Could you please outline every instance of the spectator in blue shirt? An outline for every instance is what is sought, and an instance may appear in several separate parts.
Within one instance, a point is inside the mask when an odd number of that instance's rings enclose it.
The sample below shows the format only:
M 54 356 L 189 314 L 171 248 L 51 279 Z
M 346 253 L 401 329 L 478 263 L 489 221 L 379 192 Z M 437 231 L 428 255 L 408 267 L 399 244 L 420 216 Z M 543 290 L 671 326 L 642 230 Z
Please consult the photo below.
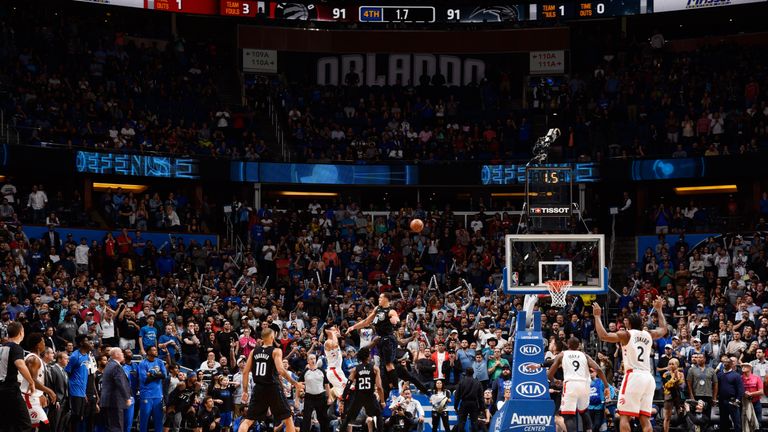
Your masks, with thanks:
M 154 327 L 155 321 L 155 317 L 153 313 L 149 313 L 151 314 L 147 318 L 147 325 L 146 325 L 140 329 L 139 335 L 140 353 L 145 356 L 149 347 L 157 346 L 158 338 L 158 330 Z
M 605 420 L 605 408 L 604 385 L 601 379 L 598 378 L 595 370 L 591 368 L 590 373 L 591 381 L 589 405 L 588 408 L 591 420 L 592 420 L 593 432 L 599 432 Z
M 483 356 L 481 352 L 476 352 L 474 360 L 472 364 L 472 368 L 474 372 L 473 376 L 483 385 L 483 388 L 488 388 L 489 381 L 488 364 L 487 360 Z
M 86 390 L 89 374 L 95 370 L 95 361 L 92 355 L 93 346 L 90 339 L 85 335 L 78 335 L 75 339 L 78 349 L 71 354 L 70 358 L 65 370 L 69 375 L 69 390 L 71 413 L 71 417 L 73 424 L 73 431 L 78 432 L 85 432 L 88 425 L 86 418 L 87 401 L 86 396 Z
M 163 382 L 167 377 L 167 373 L 164 362 L 157 358 L 158 351 L 157 346 L 148 346 L 146 358 L 139 363 L 138 369 L 138 373 L 140 384 L 140 393 L 141 399 L 139 432 L 147 432 L 150 418 L 152 418 L 154 425 L 154 430 L 158 431 L 162 430 L 163 424 Z
M 165 333 L 159 338 L 160 358 L 169 362 L 175 362 L 178 360 L 179 350 L 181 346 L 181 342 L 178 337 L 175 336 L 175 327 L 172 323 L 165 326 Z
M 457 357 L 461 364 L 464 370 L 471 367 L 475 356 L 475 350 L 470 348 L 467 339 L 461 341 L 460 345 L 460 349 L 457 350 Z
M 6 306 L 6 310 L 9 312 L 11 320 L 16 320 L 19 313 L 24 313 L 28 308 L 18 302 L 18 298 L 15 296 L 11 296 L 9 300 L 9 304 Z
M 164 276 L 173 273 L 175 263 L 173 257 L 168 255 L 165 249 L 163 249 L 160 256 L 157 260 L 156 264 L 159 275 Z
M 346 351 L 347 354 L 344 359 L 342 363 L 342 369 L 348 376 L 350 372 L 353 368 L 357 366 L 358 362 L 356 356 L 356 352 L 353 347 L 349 347 Z

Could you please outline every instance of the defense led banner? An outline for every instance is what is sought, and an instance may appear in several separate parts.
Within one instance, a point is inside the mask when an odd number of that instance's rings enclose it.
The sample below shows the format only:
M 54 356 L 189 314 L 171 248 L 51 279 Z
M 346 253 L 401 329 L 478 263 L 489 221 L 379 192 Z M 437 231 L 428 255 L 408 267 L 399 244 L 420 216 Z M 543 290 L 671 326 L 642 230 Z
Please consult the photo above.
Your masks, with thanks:
M 76 156 L 76 168 L 78 173 L 85 173 L 142 177 L 151 177 L 185 179 L 199 179 L 199 165 L 197 159 L 185 158 L 176 158 L 161 156 L 153 156 L 77 151 Z
M 526 180 L 526 164 L 511 164 L 509 165 L 483 165 L 481 169 L 481 183 L 484 185 L 504 185 L 525 184 Z M 564 182 L 571 182 L 569 175 L 573 176 L 572 183 L 590 183 L 597 182 L 600 178 L 598 163 L 588 162 L 590 163 L 579 163 L 547 164 L 535 165 L 535 167 L 542 168 L 570 168 L 570 173 L 564 173 L 567 175 L 559 180 Z

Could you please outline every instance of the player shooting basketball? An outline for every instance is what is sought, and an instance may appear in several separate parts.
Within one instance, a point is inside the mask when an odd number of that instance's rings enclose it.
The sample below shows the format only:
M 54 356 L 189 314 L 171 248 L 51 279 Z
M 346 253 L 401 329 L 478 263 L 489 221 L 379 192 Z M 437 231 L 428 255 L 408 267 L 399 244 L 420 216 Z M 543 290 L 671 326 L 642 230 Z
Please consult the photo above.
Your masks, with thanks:
M 346 334 L 350 334 L 352 331 L 369 326 L 373 324 L 378 336 L 380 337 L 378 344 L 380 359 L 385 365 L 386 372 L 382 374 L 382 381 L 385 394 L 389 394 L 392 389 L 397 389 L 397 385 L 398 379 L 395 368 L 397 341 L 394 331 L 395 326 L 401 321 L 395 309 L 390 306 L 390 293 L 381 293 L 379 297 L 379 301 L 378 305 L 366 319 L 355 324 L 347 329 Z
M 600 340 L 607 342 L 620 343 L 622 350 L 622 356 L 625 373 L 620 392 L 617 407 L 617 411 L 620 416 L 620 432 L 631 432 L 630 417 L 638 417 L 642 428 L 643 432 L 652 432 L 652 426 L 650 420 L 654 393 L 656 385 L 654 377 L 651 371 L 651 363 L 650 358 L 653 341 L 664 337 L 667 332 L 667 325 L 663 310 L 664 301 L 661 297 L 654 299 L 653 306 L 658 316 L 658 327 L 649 331 L 642 330 L 643 324 L 641 317 L 637 314 L 632 314 L 624 320 L 625 329 L 610 333 L 605 330 L 601 318 L 602 308 L 596 303 L 592 303 L 596 330 Z

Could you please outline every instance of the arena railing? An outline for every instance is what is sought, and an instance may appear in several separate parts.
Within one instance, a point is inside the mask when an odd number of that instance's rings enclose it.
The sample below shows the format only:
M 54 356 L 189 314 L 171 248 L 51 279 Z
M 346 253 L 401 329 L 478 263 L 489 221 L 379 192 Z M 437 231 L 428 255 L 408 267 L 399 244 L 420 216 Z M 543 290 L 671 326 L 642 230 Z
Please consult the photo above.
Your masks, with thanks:
M 18 131 L 14 126 L 9 123 L 11 118 L 7 117 L 4 110 L 0 110 L 0 140 L 4 143 L 18 145 L 20 142 L 20 136 Z
M 277 144 L 280 148 L 281 160 L 284 162 L 290 162 L 291 158 L 281 119 L 281 111 L 279 107 L 272 96 L 268 96 L 268 115 L 273 128 Z

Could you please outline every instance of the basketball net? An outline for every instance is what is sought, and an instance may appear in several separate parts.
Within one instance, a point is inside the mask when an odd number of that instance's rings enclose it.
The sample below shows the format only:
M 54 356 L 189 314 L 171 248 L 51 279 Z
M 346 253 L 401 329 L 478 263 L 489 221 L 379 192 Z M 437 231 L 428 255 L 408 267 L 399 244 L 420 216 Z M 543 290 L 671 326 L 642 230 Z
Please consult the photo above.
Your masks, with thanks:
M 551 305 L 554 307 L 566 307 L 566 298 L 568 291 L 572 286 L 572 282 L 568 280 L 550 280 L 545 282 L 551 297 Z

